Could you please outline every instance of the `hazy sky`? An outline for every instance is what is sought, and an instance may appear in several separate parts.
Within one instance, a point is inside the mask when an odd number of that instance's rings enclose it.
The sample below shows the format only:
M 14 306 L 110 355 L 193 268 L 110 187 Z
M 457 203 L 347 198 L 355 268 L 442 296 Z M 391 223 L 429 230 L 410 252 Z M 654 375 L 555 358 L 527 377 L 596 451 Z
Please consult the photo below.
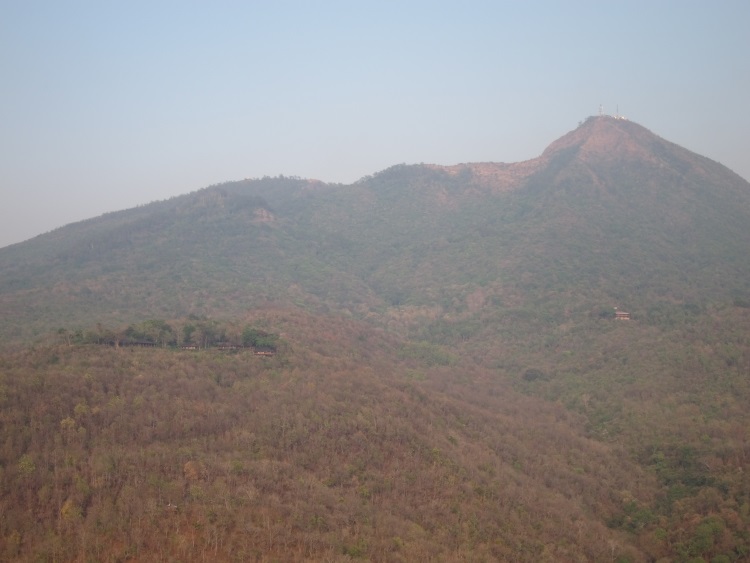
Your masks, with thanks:
M 603 105 L 606 113 L 619 112 L 665 138 L 725 164 L 745 178 L 750 178 L 750 1 L 581 1 L 505 2 L 373 1 L 244 2 L 0 0 L 0 246 L 15 243 L 71 222 L 196 190 L 221 181 L 285 174 L 348 183 L 397 163 L 513 162 L 532 158 Z

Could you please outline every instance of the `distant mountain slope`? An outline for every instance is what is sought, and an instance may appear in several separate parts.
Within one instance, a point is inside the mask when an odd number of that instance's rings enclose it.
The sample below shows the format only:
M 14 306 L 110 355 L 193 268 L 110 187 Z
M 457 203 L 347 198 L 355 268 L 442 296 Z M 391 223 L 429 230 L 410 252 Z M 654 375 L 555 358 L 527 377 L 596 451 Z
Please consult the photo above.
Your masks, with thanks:
M 745 250 L 750 242 L 750 185 L 722 166 L 661 139 L 637 124 L 607 117 L 591 119 L 578 129 L 554 143 L 542 154 L 547 164 L 527 182 L 518 198 L 531 217 L 526 223 L 539 225 L 537 244 L 546 246 L 544 257 L 548 264 L 536 266 L 553 274 L 551 264 L 557 263 L 560 277 L 578 286 L 583 282 L 591 290 L 601 285 L 613 296 L 631 290 L 627 298 L 642 303 L 656 299 L 703 302 L 726 298 L 728 292 L 746 293 L 750 262 L 745 259 Z
M 466 311 L 466 300 L 479 291 L 488 299 L 509 303 L 550 298 L 621 301 L 645 308 L 657 301 L 705 303 L 747 294 L 750 265 L 744 250 L 750 242 L 750 185 L 724 167 L 663 140 L 636 124 L 608 117 L 594 118 L 554 143 L 536 160 L 510 165 L 478 164 L 444 168 L 432 166 L 398 166 L 356 184 L 328 192 L 316 212 L 300 219 L 309 232 L 323 231 L 340 246 L 320 249 L 331 254 L 330 261 L 348 272 L 354 272 L 391 305 L 439 306 L 451 313 Z
M 235 189 L 246 184 L 209 188 L 184 196 L 70 225 L 0 252 L 0 305 L 16 332 L 20 326 L 30 326 L 38 330 L 55 325 L 85 325 L 96 318 L 106 322 L 129 322 L 146 315 L 171 317 L 192 312 L 203 313 L 226 310 L 239 304 L 246 308 L 273 297 L 276 290 L 274 280 L 291 277 L 283 257 L 289 242 L 284 230 L 284 217 L 278 217 L 268 203 L 253 192 L 262 187 L 277 204 L 283 206 L 285 191 L 293 190 L 296 198 L 312 181 L 275 179 L 254 181 L 249 189 Z
M 396 166 L 351 185 L 329 185 L 312 181 L 283 178 L 232 182 L 164 201 L 74 224 L 0 251 L 0 334 L 24 336 L 58 325 L 134 321 L 146 315 L 225 314 L 266 301 L 307 303 L 372 317 L 396 306 L 439 307 L 443 313 L 467 312 L 467 300 L 478 291 L 487 299 L 510 304 L 564 295 L 573 300 L 625 301 L 644 309 L 656 300 L 699 303 L 747 296 L 750 267 L 745 251 L 750 245 L 750 186 L 726 168 L 659 138 L 636 123 L 597 116 L 555 142 L 538 159 L 516 164 L 471 164 L 448 167 L 428 165 Z

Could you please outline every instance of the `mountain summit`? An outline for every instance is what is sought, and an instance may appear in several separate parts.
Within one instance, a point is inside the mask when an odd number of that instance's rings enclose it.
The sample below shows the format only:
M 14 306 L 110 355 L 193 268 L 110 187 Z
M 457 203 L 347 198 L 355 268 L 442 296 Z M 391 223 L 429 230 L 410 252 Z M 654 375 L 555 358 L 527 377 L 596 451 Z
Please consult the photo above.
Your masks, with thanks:
M 574 147 L 582 160 L 587 161 L 605 158 L 642 160 L 649 161 L 653 158 L 655 149 L 660 145 L 666 145 L 667 143 L 640 125 L 622 118 L 608 116 L 589 117 L 576 129 L 552 143 L 544 152 L 542 158 L 548 158 L 560 151 Z
M 622 166 L 628 163 L 648 173 L 676 173 L 686 177 L 692 174 L 702 177 L 708 181 L 717 182 L 716 175 L 723 176 L 722 182 L 744 184 L 741 178 L 716 162 L 687 150 L 656 135 L 641 125 L 625 119 L 608 116 L 598 116 L 589 118 L 576 129 L 552 143 L 542 154 L 541 159 L 548 161 L 561 153 L 574 154 L 578 161 L 597 167 L 608 166 Z

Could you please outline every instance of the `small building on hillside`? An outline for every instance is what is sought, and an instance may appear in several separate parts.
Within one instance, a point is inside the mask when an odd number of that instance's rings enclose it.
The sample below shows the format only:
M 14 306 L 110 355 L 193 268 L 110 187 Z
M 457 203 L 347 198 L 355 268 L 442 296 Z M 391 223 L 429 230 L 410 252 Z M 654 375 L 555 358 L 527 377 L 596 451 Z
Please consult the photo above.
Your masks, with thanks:
M 629 320 L 632 318 L 631 317 L 630 313 L 624 311 L 620 311 L 616 306 L 615 309 L 615 317 L 613 317 L 617 320 Z

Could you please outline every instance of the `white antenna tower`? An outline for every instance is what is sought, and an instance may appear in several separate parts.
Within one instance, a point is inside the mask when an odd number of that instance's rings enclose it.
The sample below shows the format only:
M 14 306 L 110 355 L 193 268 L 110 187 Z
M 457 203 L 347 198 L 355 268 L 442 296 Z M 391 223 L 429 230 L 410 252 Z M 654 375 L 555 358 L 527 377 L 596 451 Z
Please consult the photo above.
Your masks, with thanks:
M 599 116 L 601 117 L 603 114 L 603 107 L 601 103 L 599 106 Z

